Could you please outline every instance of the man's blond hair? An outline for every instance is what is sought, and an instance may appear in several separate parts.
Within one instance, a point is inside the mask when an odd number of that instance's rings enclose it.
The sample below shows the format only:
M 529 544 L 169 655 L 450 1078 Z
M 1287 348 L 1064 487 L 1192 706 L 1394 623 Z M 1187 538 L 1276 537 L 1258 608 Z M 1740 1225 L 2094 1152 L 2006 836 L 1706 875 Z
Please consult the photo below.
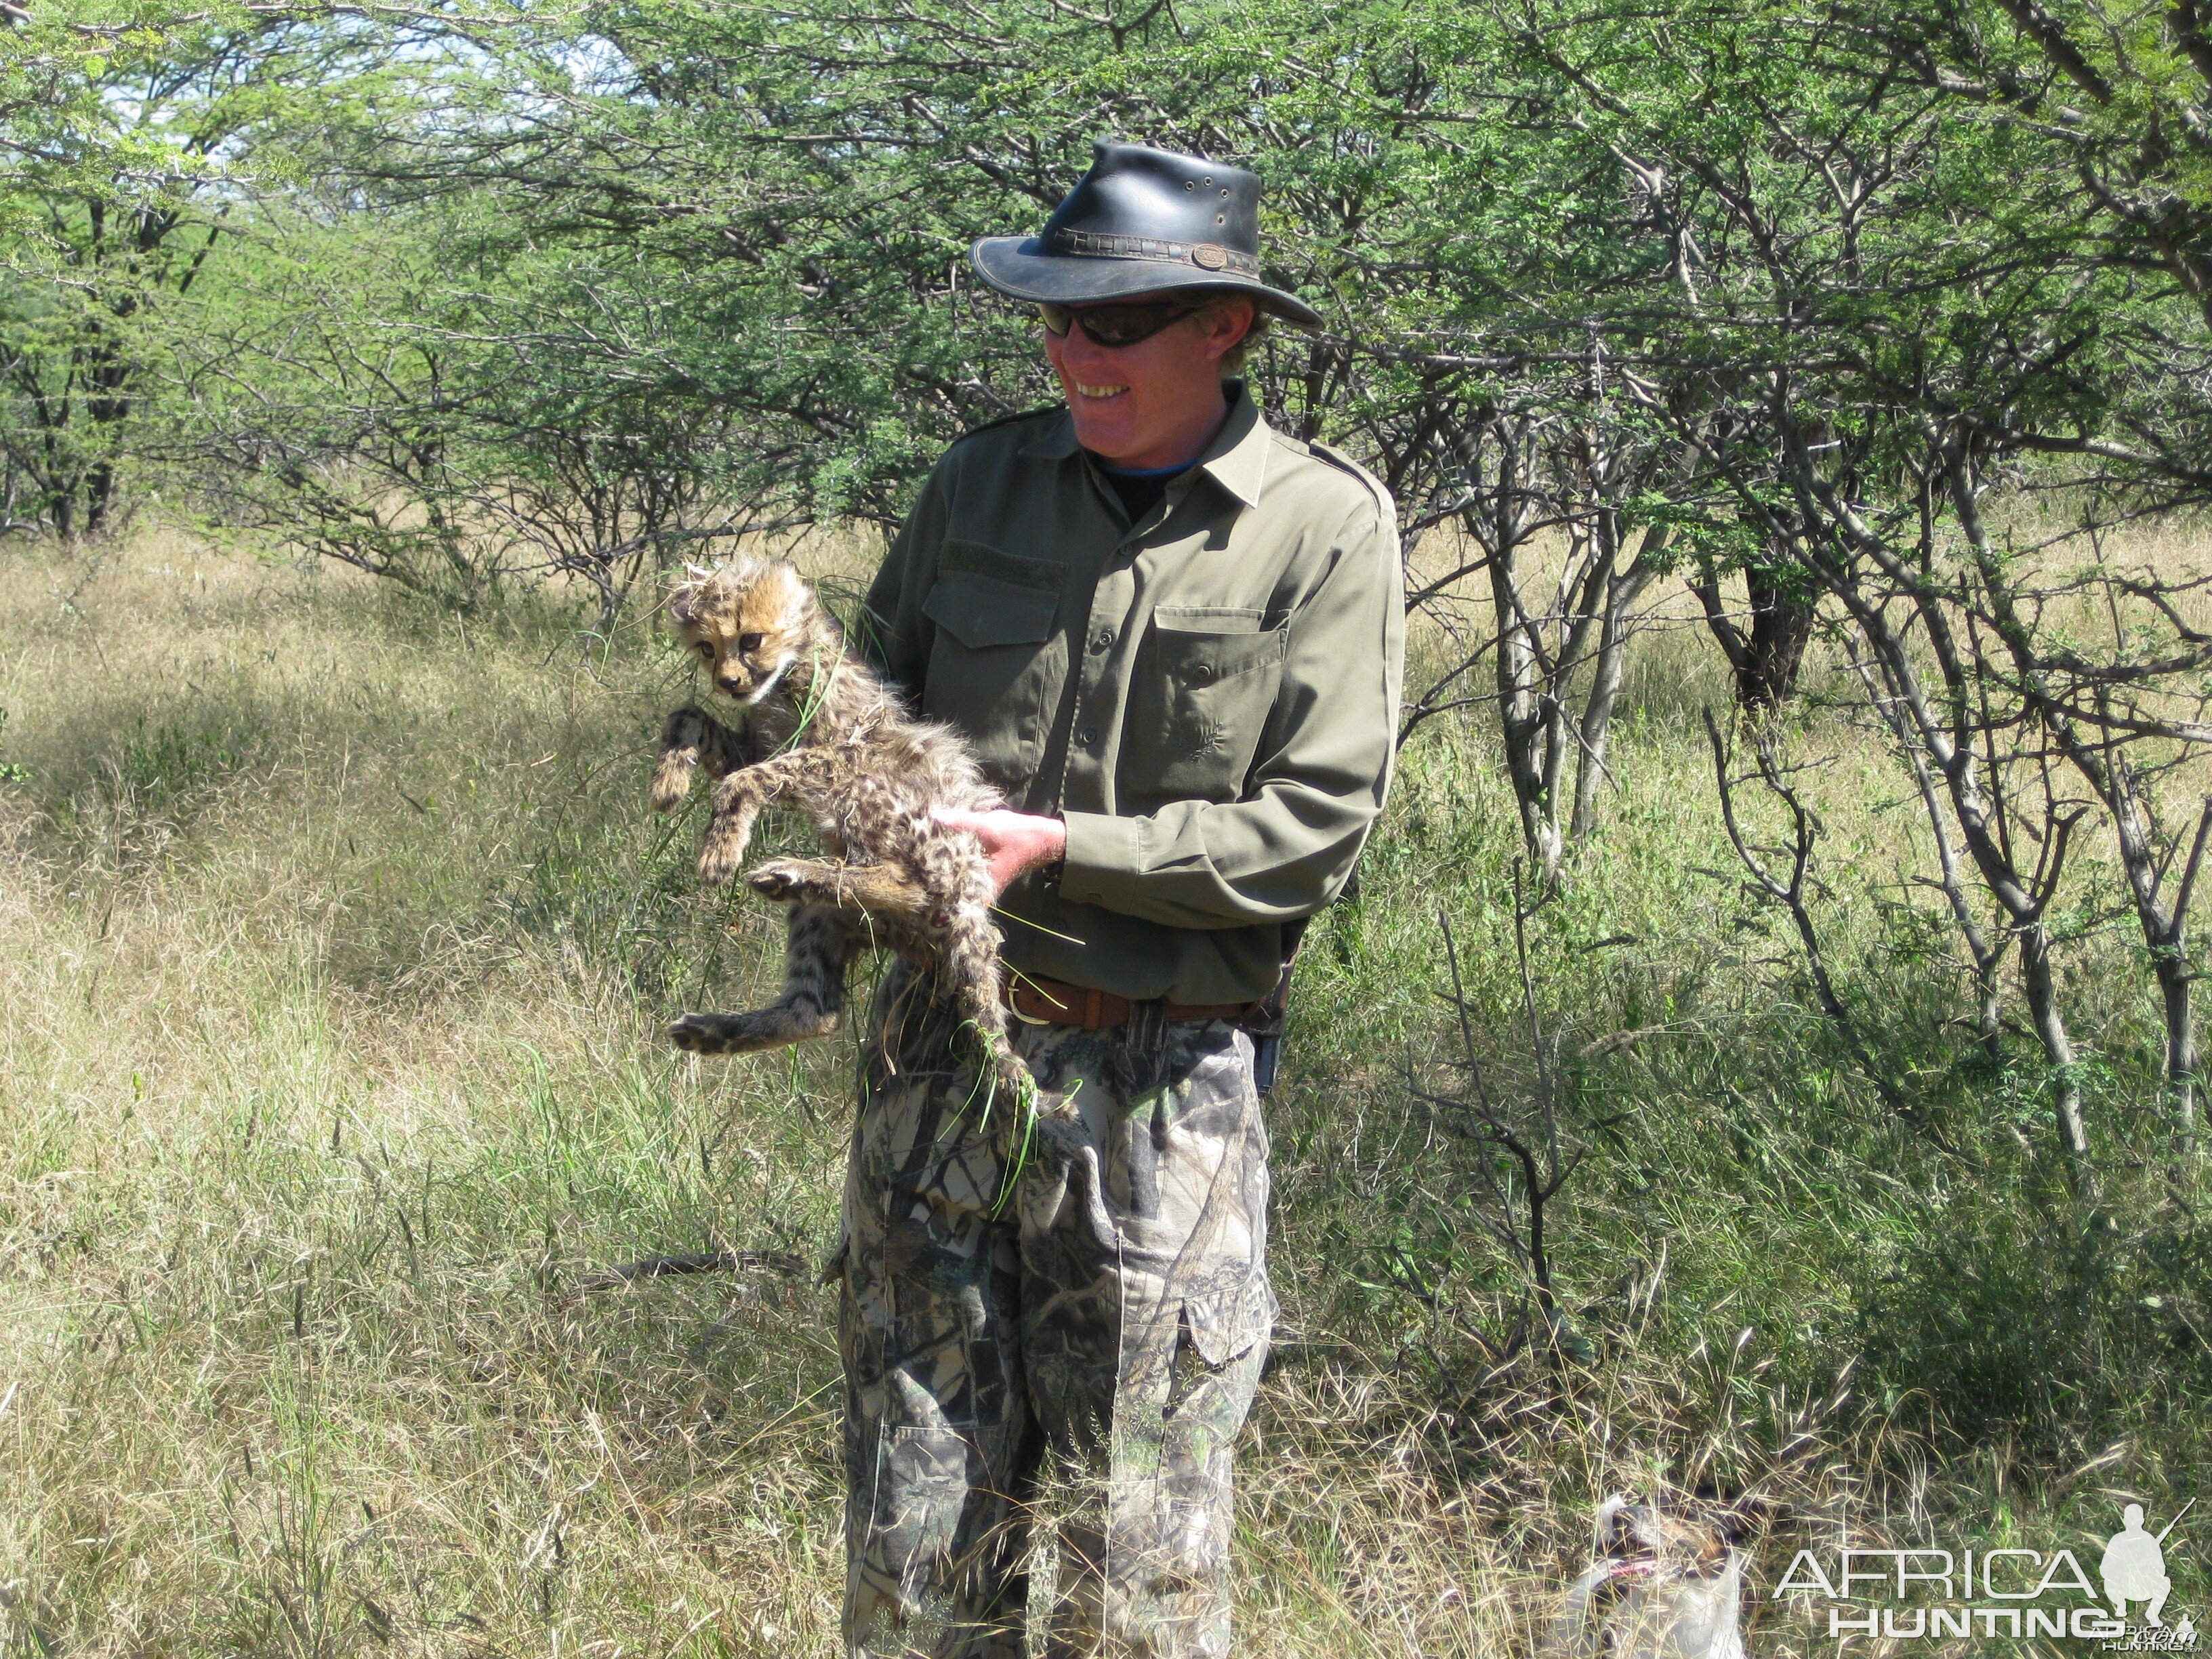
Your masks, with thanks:
M 1219 360 L 1219 374 L 1223 380 L 1242 378 L 1251 351 L 1266 333 L 1272 318 L 1249 295 L 1231 289 L 1213 295 L 1190 314 L 1202 325 L 1233 301 L 1244 300 L 1253 304 L 1253 319 L 1243 337 Z

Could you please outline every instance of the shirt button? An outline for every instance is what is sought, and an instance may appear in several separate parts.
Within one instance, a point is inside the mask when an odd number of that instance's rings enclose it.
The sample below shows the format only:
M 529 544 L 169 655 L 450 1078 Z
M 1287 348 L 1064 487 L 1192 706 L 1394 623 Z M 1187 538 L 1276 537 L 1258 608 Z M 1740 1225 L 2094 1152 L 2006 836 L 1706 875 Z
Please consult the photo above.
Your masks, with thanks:
M 1208 665 L 1201 663 L 1191 666 L 1188 677 L 1192 684 L 1201 686 L 1210 684 L 1213 678 L 1213 669 Z
M 1098 740 L 1099 734 L 1096 726 L 1085 726 L 1078 735 L 1078 742 L 1086 747 L 1095 745 Z
M 1091 649 L 1095 652 L 1105 652 L 1112 644 L 1115 637 L 1111 629 L 1102 629 L 1094 634 L 1091 640 Z

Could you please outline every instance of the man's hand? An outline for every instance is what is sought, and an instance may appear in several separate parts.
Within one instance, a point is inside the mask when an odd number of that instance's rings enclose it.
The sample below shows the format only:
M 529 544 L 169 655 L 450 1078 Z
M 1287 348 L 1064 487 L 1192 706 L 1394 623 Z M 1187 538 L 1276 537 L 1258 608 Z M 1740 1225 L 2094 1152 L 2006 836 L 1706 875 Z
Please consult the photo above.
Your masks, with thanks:
M 973 834 L 981 843 L 989 862 L 995 897 L 1019 876 L 1064 857 L 1066 845 L 1066 828 L 1060 818 L 1024 814 L 1002 809 L 982 813 L 946 807 L 935 807 L 932 816 L 949 828 Z

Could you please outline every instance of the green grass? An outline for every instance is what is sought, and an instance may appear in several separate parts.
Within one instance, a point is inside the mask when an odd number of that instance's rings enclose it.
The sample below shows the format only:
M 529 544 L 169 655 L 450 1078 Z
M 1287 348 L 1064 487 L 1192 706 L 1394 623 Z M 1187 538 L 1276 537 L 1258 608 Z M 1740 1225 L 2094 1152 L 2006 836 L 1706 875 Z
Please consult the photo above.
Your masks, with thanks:
M 658 1041 L 669 1014 L 763 999 L 781 940 L 767 907 L 695 888 L 696 816 L 665 825 L 642 805 L 652 739 L 688 672 L 640 619 L 596 656 L 557 609 L 519 604 L 461 623 L 365 582 L 149 535 L 100 562 L 11 544 L 0 578 L 0 1647 L 9 1655 L 828 1654 L 842 1573 L 833 1296 L 803 1277 L 708 1275 L 577 1294 L 592 1266 L 700 1249 L 827 1251 L 847 1139 L 851 1039 L 787 1056 L 700 1063 Z M 1797 733 L 1826 817 L 1822 915 L 1849 997 L 1902 1085 L 1972 1157 L 1950 1160 L 1885 1116 L 1802 995 L 1790 932 L 1732 878 L 1695 720 L 1722 679 L 1692 632 L 1653 640 L 1632 677 L 1603 829 L 1528 937 L 1567 1139 L 1589 1151 L 1552 1223 L 1563 1299 L 1588 1363 L 1492 1362 L 1522 1289 L 1479 1217 L 1470 1143 L 1406 1093 L 1403 1071 L 1453 1087 L 1438 909 L 1452 918 L 1492 1088 L 1520 1100 L 1534 1087 L 1513 945 L 1512 805 L 1480 723 L 1437 722 L 1412 745 L 1358 899 L 1317 923 L 1303 961 L 1285 1077 L 1271 1104 L 1283 1341 L 1240 1462 L 1240 1625 L 1257 1656 L 1525 1653 L 1609 1490 L 1759 1490 L 1790 1506 L 1754 1546 L 1753 1579 L 1771 1584 L 1801 1542 L 2017 1540 L 2094 1549 L 2131 1497 L 2163 1525 L 2212 1463 L 2212 1230 L 2203 1189 L 2166 1155 L 2148 983 L 2124 926 L 2099 921 L 2067 958 L 2107 1201 L 2091 1215 L 2067 1199 L 2030 1045 L 1992 1069 L 1961 1038 L 1961 988 L 1909 889 L 1917 809 L 1883 757 L 1824 716 Z M 1760 1654 L 1832 1653 L 1825 1631 L 1760 1603 L 1752 1639 Z M 2195 1521 L 2176 1534 L 2174 1607 L 2212 1613 Z M 2109 896 L 2110 868 L 2082 860 L 2083 896 Z

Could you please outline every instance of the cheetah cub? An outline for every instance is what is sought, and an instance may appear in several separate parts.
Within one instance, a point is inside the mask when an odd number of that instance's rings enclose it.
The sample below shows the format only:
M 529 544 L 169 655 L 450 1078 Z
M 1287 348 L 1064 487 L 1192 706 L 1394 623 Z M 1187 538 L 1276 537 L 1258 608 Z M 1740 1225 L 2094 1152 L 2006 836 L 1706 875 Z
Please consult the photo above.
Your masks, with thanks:
M 761 809 L 779 799 L 808 813 L 834 861 L 775 860 L 746 877 L 755 891 L 788 905 L 786 987 L 772 1006 L 741 1014 L 686 1014 L 668 1029 L 677 1046 L 700 1054 L 748 1053 L 829 1035 L 841 1024 L 848 960 L 872 943 L 927 962 L 975 1031 L 1003 1097 L 1018 1103 L 1034 1092 L 1026 1070 L 1007 1044 L 988 861 L 974 836 L 946 829 L 930 815 L 933 805 L 986 811 L 1006 805 L 952 730 L 908 718 L 878 676 L 847 652 L 841 630 L 793 565 L 783 561 L 744 557 L 711 571 L 693 567 L 668 604 L 673 627 L 744 714 L 737 731 L 694 705 L 670 715 L 650 793 L 653 807 L 665 813 L 681 805 L 699 769 L 719 780 L 698 869 L 704 882 L 722 884 L 740 866 Z

